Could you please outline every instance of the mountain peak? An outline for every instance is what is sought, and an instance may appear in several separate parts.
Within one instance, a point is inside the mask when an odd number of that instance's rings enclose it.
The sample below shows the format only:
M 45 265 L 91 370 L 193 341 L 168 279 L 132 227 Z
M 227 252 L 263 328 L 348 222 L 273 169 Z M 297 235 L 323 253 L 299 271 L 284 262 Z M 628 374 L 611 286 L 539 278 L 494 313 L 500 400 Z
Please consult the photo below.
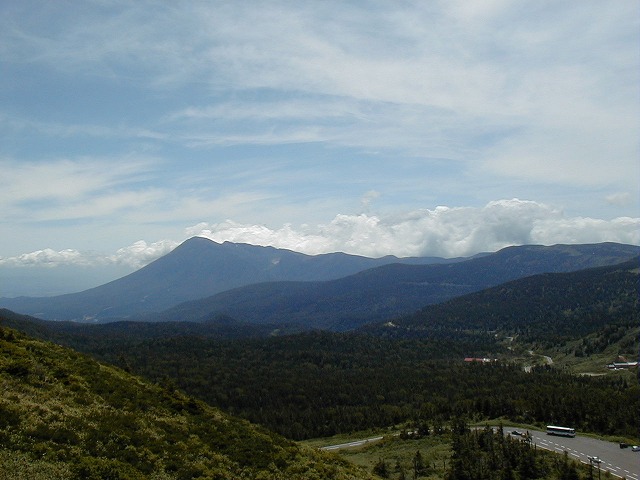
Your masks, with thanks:
M 391 274 L 407 273 L 409 285 L 418 285 L 427 281 L 419 278 L 417 266 L 431 264 L 447 264 L 448 268 L 433 269 L 429 271 L 448 271 L 447 276 L 465 267 L 453 267 L 470 261 L 469 266 L 493 279 L 482 284 L 486 285 L 540 272 L 564 271 L 616 263 L 637 255 L 639 247 L 615 244 L 558 246 L 554 247 L 515 247 L 471 260 L 457 259 L 444 260 L 426 257 L 406 258 L 387 257 L 375 259 L 341 253 L 307 255 L 289 250 L 231 242 L 217 243 L 207 238 L 195 236 L 185 241 L 171 252 L 137 271 L 115 281 L 78 293 L 46 298 L 6 298 L 0 300 L 0 306 L 22 313 L 53 320 L 100 321 L 128 318 L 145 313 L 159 312 L 184 302 L 205 298 L 226 291 L 253 284 L 279 281 L 300 282 L 338 280 L 377 267 L 393 264 L 403 264 L 387 270 Z M 505 278 L 494 274 L 497 257 L 502 259 L 508 271 Z M 367 277 L 370 282 L 379 283 L 381 276 L 372 271 Z M 474 276 L 463 272 L 459 281 L 466 284 Z M 429 282 L 442 283 L 442 279 L 430 278 Z

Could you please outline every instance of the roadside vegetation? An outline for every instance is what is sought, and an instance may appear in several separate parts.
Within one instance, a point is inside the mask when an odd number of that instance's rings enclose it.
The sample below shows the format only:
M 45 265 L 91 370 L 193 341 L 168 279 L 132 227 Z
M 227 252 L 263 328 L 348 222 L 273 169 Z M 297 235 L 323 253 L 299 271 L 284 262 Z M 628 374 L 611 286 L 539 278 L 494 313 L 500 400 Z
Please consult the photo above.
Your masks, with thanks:
M 590 468 L 566 455 L 559 455 L 533 446 L 523 437 L 504 435 L 506 427 L 470 426 L 460 419 L 455 419 L 439 432 L 429 433 L 403 430 L 399 432 L 377 432 L 384 435 L 382 440 L 339 450 L 339 454 L 353 463 L 368 469 L 382 479 L 406 480 L 413 479 L 436 480 L 501 480 L 505 479 L 532 480 L 586 480 L 592 478 Z M 324 439 L 324 443 L 335 444 L 337 439 Z M 601 477 L 613 478 L 607 471 Z M 341 437 L 339 444 L 347 440 Z M 314 444 L 317 440 L 304 443 Z

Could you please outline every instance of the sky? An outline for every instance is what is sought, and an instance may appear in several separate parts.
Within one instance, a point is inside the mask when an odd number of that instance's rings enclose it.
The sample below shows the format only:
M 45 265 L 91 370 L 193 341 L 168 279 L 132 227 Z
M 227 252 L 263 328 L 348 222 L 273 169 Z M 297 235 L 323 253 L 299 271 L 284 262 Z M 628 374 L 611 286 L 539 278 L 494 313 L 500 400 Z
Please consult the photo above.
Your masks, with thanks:
M 450 0 L 436 1 L 214 1 L 0 1 L 0 296 L 62 292 L 92 286 L 135 270 L 165 254 L 191 236 L 285 248 L 310 254 L 340 251 L 367 256 L 465 256 L 519 244 L 593 243 L 605 241 L 640 244 L 640 4 L 635 0 L 595 1 Z

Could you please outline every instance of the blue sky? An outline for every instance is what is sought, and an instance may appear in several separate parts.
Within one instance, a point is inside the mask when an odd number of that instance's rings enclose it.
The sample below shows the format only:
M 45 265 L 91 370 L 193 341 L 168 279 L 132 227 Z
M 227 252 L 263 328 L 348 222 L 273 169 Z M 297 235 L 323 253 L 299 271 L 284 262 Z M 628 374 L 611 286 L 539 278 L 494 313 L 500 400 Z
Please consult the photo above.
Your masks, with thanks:
M 1 2 L 0 15 L 0 278 L 39 276 L 43 268 L 78 269 L 94 283 L 137 268 L 167 252 L 191 235 L 280 247 L 311 253 L 338 251 L 368 255 L 467 255 L 522 243 L 581 243 L 607 241 L 640 244 L 639 164 L 640 90 L 639 7 L 637 1 L 432 1 L 428 2 L 258 1 L 116 1 Z

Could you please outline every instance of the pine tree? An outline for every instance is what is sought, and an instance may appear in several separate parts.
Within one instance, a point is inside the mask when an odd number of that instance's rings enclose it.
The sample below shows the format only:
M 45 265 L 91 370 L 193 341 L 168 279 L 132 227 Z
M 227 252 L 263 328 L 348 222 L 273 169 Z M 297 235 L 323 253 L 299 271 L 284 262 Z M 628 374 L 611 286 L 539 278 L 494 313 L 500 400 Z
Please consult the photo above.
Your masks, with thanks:
M 416 450 L 416 453 L 413 459 L 414 475 L 414 479 L 417 479 L 420 474 L 422 474 L 425 468 L 423 458 L 420 452 Z
M 374 465 L 373 469 L 373 473 L 383 478 L 388 478 L 389 476 L 389 470 L 387 465 L 384 459 L 383 458 L 379 458 L 378 462 Z

